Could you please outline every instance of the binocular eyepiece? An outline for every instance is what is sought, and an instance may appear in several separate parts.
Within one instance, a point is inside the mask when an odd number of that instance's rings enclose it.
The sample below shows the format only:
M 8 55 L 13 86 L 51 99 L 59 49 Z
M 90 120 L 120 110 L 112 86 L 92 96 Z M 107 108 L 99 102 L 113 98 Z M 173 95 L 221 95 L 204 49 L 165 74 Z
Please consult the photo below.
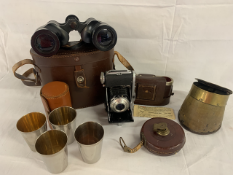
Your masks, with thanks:
M 31 45 L 35 52 L 40 55 L 47 57 L 54 55 L 58 52 L 59 48 L 67 44 L 69 40 L 69 33 L 73 30 L 77 30 L 81 36 L 82 41 L 86 43 L 91 43 L 98 49 L 102 51 L 107 51 L 113 48 L 117 41 L 117 33 L 112 27 L 107 24 L 97 20 L 93 18 L 89 18 L 84 22 L 80 22 L 78 18 L 74 15 L 70 15 L 66 17 L 65 23 L 59 23 L 53 20 L 48 22 L 47 24 L 38 28 L 31 38 Z

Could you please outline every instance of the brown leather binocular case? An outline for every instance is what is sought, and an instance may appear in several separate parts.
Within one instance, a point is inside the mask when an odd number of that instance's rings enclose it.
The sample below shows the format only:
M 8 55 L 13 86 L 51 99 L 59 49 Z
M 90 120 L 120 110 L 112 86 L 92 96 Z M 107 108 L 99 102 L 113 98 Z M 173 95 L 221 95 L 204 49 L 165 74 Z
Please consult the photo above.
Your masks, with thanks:
M 129 70 L 134 70 L 128 61 L 119 53 L 113 49 L 106 51 L 100 51 L 87 44 L 85 44 L 75 50 L 70 50 L 60 49 L 59 52 L 51 57 L 45 57 L 38 55 L 32 48 L 30 51 L 33 60 L 27 59 L 20 61 L 14 65 L 12 69 L 14 74 L 17 78 L 21 79 L 24 84 L 28 86 L 37 86 L 44 85 L 50 82 L 59 81 L 66 83 L 68 85 L 71 98 L 72 106 L 74 109 L 83 108 L 100 104 L 105 101 L 105 91 L 101 84 L 99 79 L 100 73 L 110 70 L 115 69 L 114 62 L 114 55 L 116 55 L 120 62 Z M 173 95 L 172 88 L 173 80 L 168 77 L 160 77 L 149 74 L 139 74 L 136 79 L 136 95 L 137 93 L 135 104 L 148 105 L 160 105 L 160 106 L 168 104 L 170 100 L 170 96 Z M 16 73 L 17 69 L 26 64 L 31 64 L 35 67 L 28 70 L 22 75 Z M 34 73 L 35 79 L 32 79 L 27 76 Z
M 14 65 L 12 69 L 14 74 L 17 78 L 21 79 L 24 84 L 30 86 L 43 86 L 50 82 L 59 81 L 66 83 L 68 85 L 72 103 L 72 107 L 76 109 L 83 108 L 100 104 L 104 102 L 105 98 L 105 91 L 100 82 L 99 77 L 101 72 L 106 71 L 113 69 L 113 65 L 114 49 L 107 51 L 102 51 L 98 50 L 93 46 L 89 44 L 84 44 L 74 50 L 62 48 L 61 47 L 57 54 L 50 57 L 44 57 L 37 54 L 32 48 L 30 51 L 33 60 L 27 59 L 20 61 Z M 30 69 L 21 75 L 16 72 L 18 68 L 26 64 L 31 64 L 35 67 Z M 33 79 L 28 77 L 32 73 L 36 77 Z

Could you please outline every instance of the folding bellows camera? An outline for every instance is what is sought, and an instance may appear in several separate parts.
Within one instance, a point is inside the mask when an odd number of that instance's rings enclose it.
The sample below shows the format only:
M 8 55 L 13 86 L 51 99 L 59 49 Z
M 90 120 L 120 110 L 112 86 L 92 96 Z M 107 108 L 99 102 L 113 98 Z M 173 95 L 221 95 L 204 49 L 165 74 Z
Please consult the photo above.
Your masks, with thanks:
M 101 72 L 100 79 L 101 82 L 106 89 L 106 99 L 105 103 L 106 107 L 106 111 L 108 112 L 108 119 L 109 123 L 111 123 L 134 122 L 133 115 L 133 111 L 135 96 L 135 80 L 136 75 L 134 71 L 128 70 L 109 70 L 111 71 Z

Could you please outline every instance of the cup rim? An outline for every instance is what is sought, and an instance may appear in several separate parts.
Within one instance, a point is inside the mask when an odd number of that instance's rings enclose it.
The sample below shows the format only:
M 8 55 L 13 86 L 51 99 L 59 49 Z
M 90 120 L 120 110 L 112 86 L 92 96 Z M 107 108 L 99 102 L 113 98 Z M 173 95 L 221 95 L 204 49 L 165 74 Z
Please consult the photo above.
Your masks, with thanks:
M 23 116 L 19 119 L 18 120 L 16 124 L 16 127 L 19 132 L 24 133 L 31 133 L 37 131 L 42 128 L 46 123 L 47 126 L 47 121 L 46 117 L 43 113 L 39 112 L 29 112 L 31 113 L 27 113 L 27 114 Z M 28 132 L 24 132 L 18 129 L 18 125 L 17 127 L 19 121 L 24 117 L 29 114 L 31 114 L 32 113 L 37 113 L 42 114 L 43 117 L 44 115 L 45 120 L 44 124 L 36 130 L 35 130 Z
M 56 108 L 49 113 L 48 117 L 48 121 L 51 125 L 58 126 L 66 126 L 70 124 L 75 121 L 76 117 L 77 117 L 77 113 L 75 109 L 69 106 L 62 106 L 57 108 Z M 60 108 L 64 108 L 62 107 L 66 107 L 70 108 L 75 111 L 75 116 L 73 120 L 66 124 L 62 125 L 57 125 L 51 122 L 50 119 L 51 113 L 52 113 L 56 110 Z
M 35 149 L 37 153 L 43 156 L 52 156 L 57 154 L 63 150 L 67 147 L 68 140 L 68 136 L 67 135 L 63 130 L 54 129 L 52 130 L 48 130 L 44 132 L 40 135 L 38 136 L 35 142 Z M 38 140 L 40 137 L 48 132 L 55 131 L 53 130 L 58 131 L 60 131 L 64 133 L 65 134 L 67 138 L 66 143 L 62 149 L 57 152 L 53 154 L 45 155 L 46 154 L 41 154 L 41 153 L 37 151 L 36 144 Z
M 98 144 L 103 140 L 104 136 L 104 130 L 103 126 L 98 122 L 89 121 L 81 123 L 79 126 L 77 126 L 74 132 L 74 137 L 77 142 L 82 145 L 89 146 L 93 146 Z M 89 144 L 89 145 L 81 143 L 76 139 L 75 135 L 76 131 L 78 128 L 80 126 L 86 123 L 90 123 L 88 122 L 95 123 L 101 126 L 103 130 L 103 135 L 101 139 L 97 142 L 93 144 Z

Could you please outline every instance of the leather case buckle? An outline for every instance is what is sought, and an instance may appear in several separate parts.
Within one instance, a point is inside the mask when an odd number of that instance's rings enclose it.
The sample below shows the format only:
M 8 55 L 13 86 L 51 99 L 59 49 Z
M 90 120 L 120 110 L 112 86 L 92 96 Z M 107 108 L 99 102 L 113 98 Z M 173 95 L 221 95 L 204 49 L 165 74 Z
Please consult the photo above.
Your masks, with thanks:
M 77 87 L 82 88 L 90 88 L 86 86 L 86 78 L 85 74 L 84 69 L 81 68 L 81 66 L 75 66 L 75 69 L 74 74 L 75 80 Z

